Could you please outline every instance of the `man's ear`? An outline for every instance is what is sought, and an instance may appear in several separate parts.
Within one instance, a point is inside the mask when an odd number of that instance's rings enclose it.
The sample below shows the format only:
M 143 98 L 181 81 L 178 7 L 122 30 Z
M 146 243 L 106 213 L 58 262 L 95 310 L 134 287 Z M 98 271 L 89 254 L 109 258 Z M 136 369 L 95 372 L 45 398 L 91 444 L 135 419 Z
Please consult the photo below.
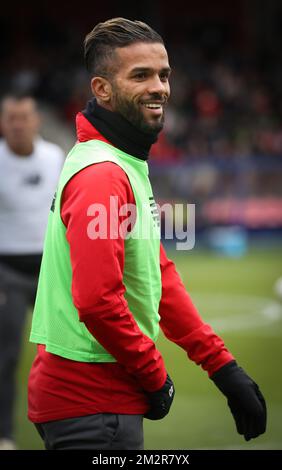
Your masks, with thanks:
M 105 104 L 109 104 L 111 100 L 112 92 L 112 87 L 110 83 L 106 78 L 102 77 L 93 77 L 91 81 L 91 87 L 93 95 L 96 97 L 97 101 Z

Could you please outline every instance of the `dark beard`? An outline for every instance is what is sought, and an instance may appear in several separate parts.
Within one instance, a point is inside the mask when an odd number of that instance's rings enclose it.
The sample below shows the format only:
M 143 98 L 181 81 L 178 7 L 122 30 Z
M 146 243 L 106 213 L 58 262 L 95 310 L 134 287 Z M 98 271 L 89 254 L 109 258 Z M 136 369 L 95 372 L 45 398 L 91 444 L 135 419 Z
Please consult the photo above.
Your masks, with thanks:
M 128 121 L 138 129 L 147 134 L 156 135 L 163 129 L 164 123 L 164 111 L 162 115 L 161 120 L 157 121 L 153 124 L 149 124 L 145 119 L 140 109 L 138 109 L 134 102 L 122 98 L 118 92 L 114 89 L 114 95 L 113 99 L 115 111 L 119 113 Z M 159 99 L 159 98 L 153 97 Z

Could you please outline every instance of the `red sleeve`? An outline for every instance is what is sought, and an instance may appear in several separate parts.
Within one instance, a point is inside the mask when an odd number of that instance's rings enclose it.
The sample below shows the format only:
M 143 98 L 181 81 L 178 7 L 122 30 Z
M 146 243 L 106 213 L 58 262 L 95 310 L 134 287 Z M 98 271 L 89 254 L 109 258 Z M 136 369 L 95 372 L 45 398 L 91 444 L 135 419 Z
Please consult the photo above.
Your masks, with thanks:
M 162 357 L 152 340 L 142 333 L 129 309 L 124 297 L 125 287 L 123 283 L 124 253 L 124 239 L 120 236 L 110 237 L 110 196 L 115 196 L 118 210 L 123 204 L 135 204 L 133 193 L 125 172 L 118 166 L 110 162 L 105 162 L 100 164 L 91 165 L 78 173 L 69 181 L 64 191 L 62 202 L 61 216 L 66 228 L 66 237 L 69 244 L 72 269 L 72 294 L 74 304 L 78 311 L 80 320 L 85 323 L 86 327 L 105 349 L 110 352 L 125 369 L 135 376 L 145 390 L 152 391 L 161 388 L 166 378 L 166 371 Z M 103 238 L 93 238 L 93 227 L 90 226 L 94 219 L 98 220 L 93 204 L 101 204 L 104 208 L 100 221 L 106 221 Z M 118 217 L 118 225 L 122 222 L 124 218 Z
M 199 365 L 211 375 L 222 366 L 234 359 L 230 352 L 226 348 L 221 338 L 217 336 L 210 326 L 203 321 L 193 303 L 182 282 L 173 262 L 167 258 L 164 247 L 161 244 L 160 258 L 162 281 L 162 295 L 159 309 L 159 313 L 161 318 L 160 325 L 167 338 L 181 347 L 187 352 L 189 358 Z

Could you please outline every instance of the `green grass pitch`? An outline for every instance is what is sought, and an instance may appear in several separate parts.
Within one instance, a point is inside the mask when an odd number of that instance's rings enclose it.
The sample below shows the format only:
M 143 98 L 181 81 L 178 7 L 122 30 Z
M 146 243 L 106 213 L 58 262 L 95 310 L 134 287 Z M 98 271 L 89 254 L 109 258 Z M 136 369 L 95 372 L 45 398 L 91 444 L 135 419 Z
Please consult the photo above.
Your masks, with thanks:
M 277 249 L 251 249 L 247 255 L 238 259 L 219 257 L 212 253 L 194 250 L 185 253 L 170 251 L 169 255 L 175 262 L 188 291 L 191 295 L 205 321 L 209 322 L 224 339 L 226 344 L 235 356 L 238 362 L 252 377 L 258 383 L 266 398 L 268 407 L 268 428 L 266 434 L 247 443 L 237 434 L 233 420 L 223 396 L 209 379 L 203 370 L 187 359 L 185 352 L 161 336 L 158 345 L 165 358 L 167 369 L 175 382 L 176 396 L 170 415 L 162 421 L 156 422 L 145 421 L 145 449 L 282 449 L 282 299 L 280 303 L 273 290 L 274 281 L 282 275 L 282 250 Z M 42 443 L 33 426 L 27 419 L 27 377 L 36 348 L 27 341 L 30 324 L 30 317 L 23 340 L 23 350 L 18 371 L 18 397 L 16 409 L 16 433 L 18 448 L 23 449 L 43 449 Z

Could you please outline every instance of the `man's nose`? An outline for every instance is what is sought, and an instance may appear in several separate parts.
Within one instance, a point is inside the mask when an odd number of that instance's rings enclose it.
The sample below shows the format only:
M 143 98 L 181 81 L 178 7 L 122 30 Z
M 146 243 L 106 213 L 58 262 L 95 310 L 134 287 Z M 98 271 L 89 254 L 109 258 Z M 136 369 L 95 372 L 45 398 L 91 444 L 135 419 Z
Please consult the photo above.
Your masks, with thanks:
M 148 88 L 148 92 L 151 94 L 158 94 L 162 95 L 168 91 L 168 83 L 161 80 L 159 76 L 158 75 L 151 78 Z

